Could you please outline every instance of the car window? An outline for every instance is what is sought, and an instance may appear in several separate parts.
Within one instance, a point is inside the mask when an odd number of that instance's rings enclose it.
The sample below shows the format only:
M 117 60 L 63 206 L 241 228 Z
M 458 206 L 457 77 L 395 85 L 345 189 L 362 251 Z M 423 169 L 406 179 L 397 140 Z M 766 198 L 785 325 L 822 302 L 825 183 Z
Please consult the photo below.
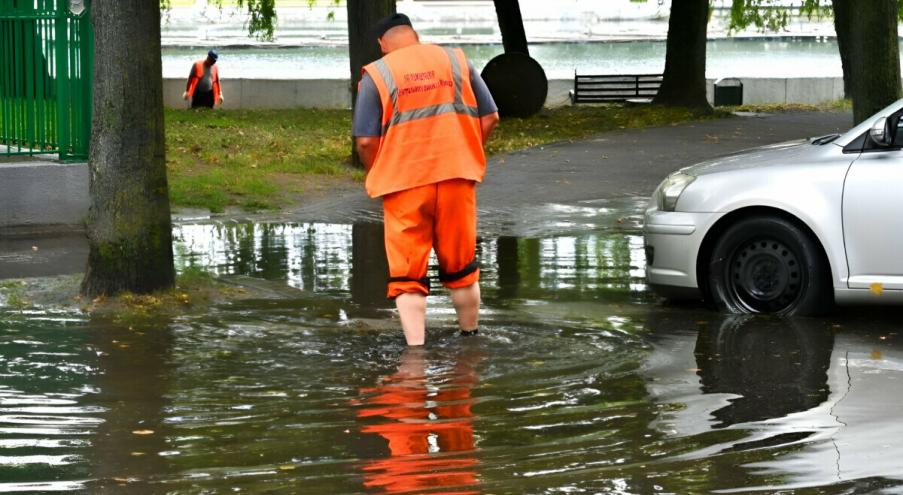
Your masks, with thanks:
M 903 119 L 901 119 L 901 115 L 898 114 L 892 117 L 896 122 L 896 132 L 893 143 L 894 147 L 903 147 Z

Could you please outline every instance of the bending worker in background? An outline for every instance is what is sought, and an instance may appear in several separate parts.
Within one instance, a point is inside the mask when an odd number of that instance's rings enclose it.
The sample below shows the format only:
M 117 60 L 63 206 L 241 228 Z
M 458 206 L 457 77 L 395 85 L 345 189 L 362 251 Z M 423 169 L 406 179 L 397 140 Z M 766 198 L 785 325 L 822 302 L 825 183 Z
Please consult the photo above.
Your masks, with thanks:
M 193 65 L 189 75 L 186 90 L 183 94 L 183 99 L 187 100 L 191 99 L 191 108 L 197 108 L 201 107 L 212 108 L 216 105 L 221 105 L 224 100 L 222 94 L 217 65 L 218 53 L 214 50 L 210 50 L 206 59 L 197 61 Z
M 440 267 L 439 279 L 450 291 L 463 335 L 473 335 L 477 332 L 480 303 L 479 266 L 476 256 L 476 184 L 484 178 L 486 164 L 483 145 L 499 122 L 498 110 L 485 84 L 460 51 L 421 43 L 407 16 L 396 14 L 379 21 L 374 33 L 385 57 L 364 68 L 355 111 L 353 129 L 357 150 L 367 170 L 366 187 L 369 197 L 383 197 L 385 229 L 385 244 L 389 265 L 388 297 L 395 299 L 408 345 L 423 345 L 425 338 L 426 296 L 431 292 L 427 273 L 430 250 L 435 249 Z

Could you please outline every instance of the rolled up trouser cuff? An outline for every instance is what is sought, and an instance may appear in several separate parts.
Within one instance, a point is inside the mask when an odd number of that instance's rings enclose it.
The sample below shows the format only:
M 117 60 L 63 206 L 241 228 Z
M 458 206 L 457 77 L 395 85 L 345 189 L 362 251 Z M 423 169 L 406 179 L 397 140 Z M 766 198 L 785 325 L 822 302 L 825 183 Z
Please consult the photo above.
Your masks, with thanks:
M 429 278 L 415 279 L 401 277 L 397 278 L 390 278 L 388 283 L 387 298 L 394 299 L 403 294 L 408 293 L 418 293 L 428 297 L 430 290 L 430 282 Z
M 454 289 L 466 288 L 478 282 L 480 277 L 479 260 L 475 258 L 460 270 L 450 273 L 440 269 L 439 278 L 440 282 L 447 288 Z

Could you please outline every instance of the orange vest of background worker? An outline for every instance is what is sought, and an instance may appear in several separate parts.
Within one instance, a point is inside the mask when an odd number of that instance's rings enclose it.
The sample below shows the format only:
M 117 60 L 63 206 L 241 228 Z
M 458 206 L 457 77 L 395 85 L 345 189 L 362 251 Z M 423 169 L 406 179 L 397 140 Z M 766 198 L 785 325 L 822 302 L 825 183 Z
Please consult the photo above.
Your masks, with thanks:
M 450 290 L 462 333 L 469 335 L 476 333 L 480 302 L 479 267 L 476 255 L 476 183 L 483 180 L 486 162 L 482 146 L 498 122 L 497 109 L 482 80 L 476 75 L 460 50 L 421 44 L 406 15 L 396 14 L 379 21 L 374 32 L 385 57 L 365 67 L 355 113 L 354 133 L 359 154 L 368 170 L 366 188 L 369 196 L 383 198 L 386 248 L 390 274 L 387 296 L 396 300 L 408 345 L 422 345 L 424 341 L 426 296 L 431 292 L 427 271 L 430 251 L 434 249 L 440 266 L 439 280 Z M 374 129 L 365 124 L 372 120 Z
M 222 94 L 217 65 L 218 53 L 214 50 L 210 50 L 206 59 L 197 61 L 193 65 L 189 75 L 185 93 L 182 94 L 185 100 L 191 99 L 191 108 L 205 107 L 210 108 L 222 104 L 224 99 Z

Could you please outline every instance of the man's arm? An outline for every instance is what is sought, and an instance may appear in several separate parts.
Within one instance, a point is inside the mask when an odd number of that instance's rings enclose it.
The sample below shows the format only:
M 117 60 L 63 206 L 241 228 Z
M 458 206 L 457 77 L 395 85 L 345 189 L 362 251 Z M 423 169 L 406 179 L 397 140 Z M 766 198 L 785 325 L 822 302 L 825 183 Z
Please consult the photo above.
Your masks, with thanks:
M 355 140 L 356 148 L 359 156 L 367 171 L 369 171 L 375 161 L 377 153 L 379 149 L 380 142 L 380 138 L 374 137 L 363 136 L 361 137 L 356 137 Z
M 500 120 L 497 106 L 485 82 L 479 74 L 474 70 L 473 65 L 468 62 L 470 74 L 471 85 L 477 100 L 478 110 L 480 116 L 483 144 L 488 141 Z
M 353 133 L 356 149 L 361 160 L 368 171 L 372 167 L 378 153 L 381 140 L 382 128 L 382 106 L 379 94 L 374 82 L 366 73 L 362 79 L 358 89 L 358 93 L 353 120 Z
M 187 100 L 189 97 L 189 92 L 193 81 L 196 77 L 196 72 L 193 64 L 188 78 L 185 92 L 183 94 L 183 99 Z
M 487 142 L 500 121 L 500 118 L 498 112 L 494 112 L 494 113 L 480 117 L 481 123 L 483 144 Z
M 216 86 L 216 90 L 219 95 L 218 101 L 217 104 L 221 105 L 224 101 L 224 97 L 222 93 L 222 87 L 220 83 L 219 75 L 219 71 L 217 70 L 215 79 L 214 83 Z

